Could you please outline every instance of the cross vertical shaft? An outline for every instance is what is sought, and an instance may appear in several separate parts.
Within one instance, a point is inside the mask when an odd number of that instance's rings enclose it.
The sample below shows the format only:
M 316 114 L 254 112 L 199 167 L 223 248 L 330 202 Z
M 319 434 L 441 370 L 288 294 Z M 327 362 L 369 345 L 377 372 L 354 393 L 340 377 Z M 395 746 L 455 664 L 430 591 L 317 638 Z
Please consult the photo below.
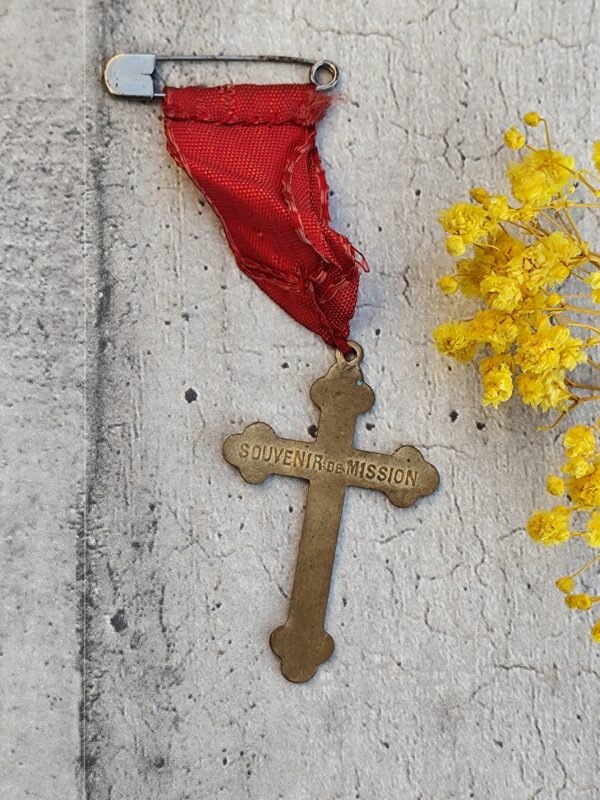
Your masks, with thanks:
M 319 665 L 330 658 L 334 649 L 334 641 L 324 628 L 339 528 L 344 503 L 345 489 L 343 482 L 337 481 L 338 487 L 327 486 L 328 501 L 325 508 L 322 503 L 323 489 L 323 479 L 316 478 L 309 486 L 287 622 L 273 631 L 270 641 L 272 649 L 281 659 L 281 670 L 290 681 L 301 682 L 311 679 Z
M 273 650 L 282 660 L 281 670 L 290 681 L 304 682 L 314 675 L 319 665 L 330 658 L 334 649 L 334 641 L 324 628 L 336 549 L 345 496 L 346 482 L 345 477 L 320 472 L 310 481 L 290 603 L 287 622 L 273 631 L 270 642 Z M 339 391 L 329 397 L 330 402 L 323 406 L 320 388 L 315 383 L 311 395 L 321 410 L 315 448 L 329 453 L 333 448 L 350 452 L 352 448 L 357 414 L 345 394 Z M 374 399 L 369 388 L 362 384 L 362 393 L 366 402 L 364 410 L 370 407 Z

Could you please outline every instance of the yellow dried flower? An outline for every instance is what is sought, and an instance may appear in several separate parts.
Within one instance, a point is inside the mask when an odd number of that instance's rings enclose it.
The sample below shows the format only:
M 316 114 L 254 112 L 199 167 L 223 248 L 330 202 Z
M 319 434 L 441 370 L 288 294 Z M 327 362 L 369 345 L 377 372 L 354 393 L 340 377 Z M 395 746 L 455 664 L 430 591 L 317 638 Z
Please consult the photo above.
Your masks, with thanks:
M 543 411 L 547 411 L 552 408 L 560 409 L 564 407 L 570 396 L 564 382 L 564 375 L 562 371 L 548 371 L 542 374 L 534 374 L 522 373 L 517 376 L 516 383 L 519 394 L 524 403 L 534 408 L 538 407 Z
M 586 277 L 585 281 L 592 289 L 591 296 L 594 303 L 600 303 L 600 271 L 597 271 L 587 278 Z
M 470 191 L 470 196 L 473 201 L 477 203 L 482 204 L 489 198 L 489 193 L 485 188 L 481 187 L 473 187 Z
M 565 281 L 569 276 L 570 272 L 578 263 L 582 254 L 581 244 L 557 231 L 549 235 L 541 237 L 538 242 L 527 250 L 531 265 L 531 279 L 541 288 L 550 288 Z
M 457 235 L 449 235 L 446 240 L 446 247 L 449 254 L 456 257 L 464 254 L 466 250 L 466 246 L 464 241 L 461 236 Z
M 591 598 L 586 592 L 581 594 L 570 594 L 565 597 L 565 603 L 567 607 L 573 610 L 589 610 L 593 604 Z
M 505 263 L 509 262 L 523 253 L 526 249 L 526 245 L 523 240 L 514 236 L 502 229 L 500 229 L 494 236 L 489 238 L 489 244 L 495 251 L 495 258 L 496 264 Z
M 509 149 L 516 150 L 520 150 L 525 144 L 525 136 L 513 126 L 506 131 L 504 135 L 504 143 Z
M 512 372 L 510 359 L 505 356 L 500 355 L 484 358 L 480 361 L 480 369 L 483 386 L 483 405 L 491 405 L 497 408 L 499 404 L 508 400 L 512 396 L 513 390 Z
M 435 343 L 438 349 L 442 354 L 450 356 L 461 362 L 467 362 L 471 360 L 477 351 L 479 345 L 473 336 L 469 323 L 463 322 L 447 322 L 439 326 L 434 332 L 434 337 Z
M 558 476 L 554 475 L 550 475 L 547 479 L 547 490 L 551 495 L 555 496 L 559 496 L 563 494 L 565 490 L 565 484 L 563 479 Z
M 526 125 L 530 127 L 536 127 L 541 123 L 542 119 L 537 112 L 529 112 L 524 115 L 523 120 Z
M 471 331 L 473 336 L 479 343 L 489 345 L 495 354 L 499 354 L 507 352 L 518 337 L 518 327 L 510 314 L 490 309 L 479 312 L 471 322 Z
M 581 403 L 600 399 L 600 360 L 592 349 L 600 345 L 600 310 L 592 306 L 600 302 L 600 252 L 585 241 L 577 228 L 575 210 L 599 208 L 600 184 L 587 169 L 576 171 L 574 158 L 551 148 L 548 125 L 536 111 L 524 115 L 525 124 L 533 128 L 544 122 L 546 149 L 536 149 L 514 125 L 504 133 L 504 142 L 512 150 L 523 150 L 523 157 L 507 168 L 514 201 L 476 185 L 470 192 L 471 203 L 457 203 L 440 213 L 439 220 L 447 235 L 446 248 L 456 259 L 455 274 L 445 275 L 438 281 L 442 292 L 478 298 L 483 307 L 468 320 L 444 323 L 433 333 L 438 350 L 463 362 L 480 357 L 483 404 L 497 407 L 511 397 L 515 389 L 525 404 L 546 411 L 553 409 L 560 413 L 557 421 Z M 600 418 L 592 425 L 573 425 L 564 436 L 565 458 L 560 475 L 549 474 L 545 487 L 553 497 L 564 497 L 564 505 L 532 514 L 526 526 L 531 538 L 547 546 L 560 545 L 574 535 L 598 554 L 571 575 L 559 577 L 556 582 L 569 608 L 588 610 L 600 597 L 573 593 L 576 577 L 600 559 Z M 592 159 L 600 176 L 600 138 L 593 146 Z M 576 189 L 593 193 L 590 202 L 578 202 L 573 195 Z M 585 362 L 590 366 L 581 378 L 576 378 L 569 373 Z M 600 644 L 600 618 L 591 629 L 592 639 Z M 567 280 L 581 282 L 579 287 L 561 289 Z M 576 519 L 578 531 L 570 532 L 570 519 Z
M 540 542 L 546 546 L 558 545 L 568 540 L 570 536 L 569 526 L 570 514 L 570 509 L 564 506 L 557 506 L 549 511 L 539 511 L 534 513 L 529 519 L 527 525 L 527 531 L 533 540 Z
M 572 577 L 568 576 L 557 578 L 556 585 L 559 590 L 565 594 L 570 594 L 574 586 L 574 581 Z
M 514 212 L 508 202 L 508 198 L 504 195 L 491 195 L 483 204 L 484 209 L 488 215 L 489 219 L 494 223 L 506 221 L 512 219 Z
M 574 177 L 574 159 L 558 151 L 544 149 L 530 152 L 519 162 L 514 162 L 509 165 L 508 175 L 514 197 L 521 202 L 537 206 L 546 204 L 559 194 Z
M 592 159 L 595 167 L 598 172 L 600 172 L 600 139 L 594 143 L 592 153 Z
M 440 288 L 444 294 L 449 295 L 454 294 L 457 290 L 459 285 L 457 279 L 453 276 L 449 275 L 445 275 L 439 279 L 438 284 Z
M 586 459 L 591 457 L 595 453 L 596 447 L 596 441 L 594 432 L 589 426 L 581 425 L 576 425 L 569 428 L 564 435 L 563 439 L 563 443 L 567 457 L 572 458 L 579 456 Z
M 493 227 L 484 209 L 479 206 L 468 203 L 457 203 L 440 213 L 439 220 L 441 225 L 449 235 L 449 239 L 455 237 L 460 237 L 465 247 L 478 241 L 491 231 Z
M 600 507 L 600 465 L 589 464 L 589 468 L 582 476 L 578 477 L 569 478 L 567 488 L 572 501 L 575 507 L 585 507 L 589 508 Z M 589 463 L 583 460 L 585 464 Z
M 593 548 L 597 548 L 600 547 L 600 511 L 594 511 L 590 516 L 588 522 L 585 537 L 589 546 Z
M 521 206 L 521 208 L 514 211 L 515 221 L 519 221 L 527 223 L 533 221 L 537 217 L 538 210 L 535 206 L 527 203 L 526 203 Z
M 480 288 L 483 297 L 490 308 L 500 311 L 514 311 L 522 300 L 522 295 L 518 283 L 511 278 L 491 273 L 481 281 Z
M 455 273 L 441 277 L 439 288 L 448 295 L 460 290 L 461 294 L 479 299 L 481 307 L 469 320 L 444 323 L 433 334 L 439 351 L 464 362 L 479 357 L 483 404 L 497 407 L 510 398 L 516 389 L 524 403 L 545 412 L 555 408 L 559 420 L 583 402 L 600 400 L 600 361 L 594 350 L 600 343 L 600 309 L 588 307 L 600 303 L 600 250 L 585 242 L 577 227 L 575 211 L 600 208 L 600 138 L 593 146 L 592 157 L 597 173 L 583 169 L 576 171 L 573 158 L 551 147 L 549 127 L 536 111 L 524 115 L 524 123 L 532 129 L 544 122 L 546 149 L 536 149 L 514 125 L 504 133 L 504 142 L 511 150 L 523 150 L 521 159 L 510 164 L 507 172 L 515 202 L 478 185 L 470 190 L 471 203 L 457 203 L 440 213 L 439 220 L 447 235 L 446 248 L 456 259 Z M 549 474 L 545 487 L 553 497 L 564 497 L 564 505 L 532 514 L 526 527 L 531 538 L 549 547 L 561 544 L 573 536 L 599 553 L 570 576 L 558 577 L 556 584 L 569 608 L 588 610 L 600 597 L 573 593 L 576 578 L 593 564 L 600 564 L 600 478 L 600 417 L 594 425 L 574 425 L 564 435 L 565 458 L 560 475 Z M 592 192 L 592 200 L 580 203 L 573 195 L 575 190 Z M 600 618 L 591 629 L 592 639 L 600 644 Z M 569 374 L 586 361 L 589 366 L 580 378 Z M 570 531 L 570 519 L 576 519 L 578 531 Z M 561 288 L 569 280 L 569 288 Z
M 549 319 L 544 317 L 536 331 L 526 331 L 519 337 L 519 350 L 516 356 L 516 363 L 524 373 L 542 374 L 552 370 L 565 369 L 570 369 L 586 360 L 587 356 L 583 348 L 583 341 L 577 337 L 572 336 L 569 327 L 562 325 L 552 325 Z
M 479 285 L 482 278 L 477 258 L 471 259 L 459 259 L 456 263 L 456 276 L 460 290 L 464 295 L 476 297 L 480 296 Z
M 570 476 L 577 478 L 581 478 L 586 476 L 593 472 L 594 468 L 583 456 L 577 456 L 568 460 L 561 468 L 562 472 Z

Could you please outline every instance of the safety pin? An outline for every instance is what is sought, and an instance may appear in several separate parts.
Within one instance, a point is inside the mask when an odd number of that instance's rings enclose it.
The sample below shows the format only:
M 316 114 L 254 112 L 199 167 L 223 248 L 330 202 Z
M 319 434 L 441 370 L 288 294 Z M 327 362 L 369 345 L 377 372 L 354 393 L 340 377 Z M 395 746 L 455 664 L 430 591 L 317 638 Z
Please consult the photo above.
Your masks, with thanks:
M 164 93 L 155 91 L 153 76 L 157 62 L 168 61 L 193 61 L 197 62 L 220 61 L 251 62 L 267 62 L 297 64 L 309 66 L 309 79 L 319 91 L 332 89 L 337 83 L 339 78 L 339 69 L 333 62 L 326 60 L 315 61 L 289 56 L 260 55 L 256 56 L 234 55 L 205 55 L 171 56 L 148 54 L 126 53 L 113 56 L 106 65 L 104 73 L 105 85 L 110 93 L 118 96 L 141 97 L 147 98 L 164 97 Z M 331 76 L 327 82 L 321 82 L 318 77 L 318 73 L 323 70 Z

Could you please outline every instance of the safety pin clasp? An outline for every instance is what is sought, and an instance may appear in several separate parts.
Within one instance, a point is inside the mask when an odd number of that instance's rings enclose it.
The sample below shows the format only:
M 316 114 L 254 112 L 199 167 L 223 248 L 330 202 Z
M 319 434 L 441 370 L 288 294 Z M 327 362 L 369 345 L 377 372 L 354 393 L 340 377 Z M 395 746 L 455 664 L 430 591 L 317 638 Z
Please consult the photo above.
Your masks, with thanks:
M 156 64 L 156 56 L 151 54 L 128 54 L 117 54 L 109 60 L 105 67 L 104 76 L 105 85 L 111 94 L 119 96 L 154 98 L 155 94 L 153 76 Z
M 119 96 L 148 98 L 163 97 L 164 93 L 155 91 L 154 77 L 157 61 L 224 61 L 289 63 L 309 66 L 309 80 L 320 90 L 332 89 L 339 81 L 339 69 L 333 62 L 326 60 L 315 61 L 288 56 L 193 55 L 189 56 L 169 56 L 133 53 L 126 53 L 113 56 L 106 65 L 104 73 L 104 81 L 109 93 Z M 320 76 L 327 72 L 328 80 L 323 81 Z

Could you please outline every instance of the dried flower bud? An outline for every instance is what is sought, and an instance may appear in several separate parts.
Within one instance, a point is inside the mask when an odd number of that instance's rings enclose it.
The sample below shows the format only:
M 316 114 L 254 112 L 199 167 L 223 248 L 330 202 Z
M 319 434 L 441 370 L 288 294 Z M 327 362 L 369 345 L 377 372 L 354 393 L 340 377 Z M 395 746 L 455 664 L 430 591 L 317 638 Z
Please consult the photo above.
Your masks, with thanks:
M 574 581 L 572 577 L 568 576 L 563 576 L 556 580 L 556 585 L 559 590 L 565 594 L 569 595 L 571 593 L 574 586 Z
M 453 294 L 457 291 L 458 287 L 458 282 L 456 278 L 450 275 L 445 275 L 437 282 L 440 288 L 444 294 L 449 295 Z
M 563 494 L 565 490 L 565 484 L 563 479 L 558 476 L 550 475 L 547 479 L 547 490 L 551 495 L 555 496 L 559 496 Z
M 457 235 L 449 235 L 446 240 L 446 247 L 450 255 L 457 256 L 461 255 L 465 252 L 466 248 L 465 244 L 461 236 Z
M 581 594 L 568 594 L 565 598 L 565 603 L 567 607 L 573 610 L 589 610 L 592 605 L 592 601 L 590 597 L 586 592 Z
M 524 115 L 523 120 L 526 125 L 530 127 L 537 127 L 542 120 L 538 113 L 533 111 L 534 112 L 529 112 Z
M 514 127 L 512 127 L 506 131 L 504 135 L 504 143 L 509 149 L 516 150 L 522 149 L 525 144 L 525 136 L 518 130 Z
M 473 201 L 482 204 L 488 200 L 489 196 L 489 192 L 485 188 L 481 187 L 473 187 L 470 191 L 470 196 Z

